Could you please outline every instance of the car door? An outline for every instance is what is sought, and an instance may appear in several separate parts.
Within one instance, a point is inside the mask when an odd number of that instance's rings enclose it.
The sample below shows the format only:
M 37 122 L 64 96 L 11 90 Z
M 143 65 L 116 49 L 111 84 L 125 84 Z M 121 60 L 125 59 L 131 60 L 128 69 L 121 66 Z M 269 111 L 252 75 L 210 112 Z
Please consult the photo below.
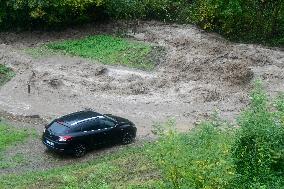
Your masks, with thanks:
M 114 121 L 104 118 L 103 118 L 99 119 L 100 126 L 99 124 L 100 129 L 104 132 L 105 138 L 105 142 L 111 142 L 116 140 L 115 129 L 116 131 L 116 123 Z
M 94 120 L 87 121 L 87 122 L 83 124 L 82 128 L 82 132 L 84 133 L 85 140 L 87 141 L 90 146 L 96 146 L 100 144 L 104 143 L 105 138 L 105 134 L 104 134 L 103 130 L 98 129 L 99 125 L 99 120 L 97 119 L 92 119 Z

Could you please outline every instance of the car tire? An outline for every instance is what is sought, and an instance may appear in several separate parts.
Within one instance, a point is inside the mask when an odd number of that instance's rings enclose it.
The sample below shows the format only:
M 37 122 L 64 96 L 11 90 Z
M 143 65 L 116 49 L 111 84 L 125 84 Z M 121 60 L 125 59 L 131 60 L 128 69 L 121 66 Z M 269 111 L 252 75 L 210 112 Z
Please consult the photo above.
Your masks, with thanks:
M 134 140 L 134 135 L 132 133 L 126 132 L 128 133 L 124 133 L 122 137 L 122 141 L 121 141 L 123 145 L 126 145 L 132 143 Z
M 74 151 L 74 156 L 78 158 L 82 157 L 86 154 L 87 150 L 86 146 L 82 144 L 77 144 L 76 146 L 75 144 Z

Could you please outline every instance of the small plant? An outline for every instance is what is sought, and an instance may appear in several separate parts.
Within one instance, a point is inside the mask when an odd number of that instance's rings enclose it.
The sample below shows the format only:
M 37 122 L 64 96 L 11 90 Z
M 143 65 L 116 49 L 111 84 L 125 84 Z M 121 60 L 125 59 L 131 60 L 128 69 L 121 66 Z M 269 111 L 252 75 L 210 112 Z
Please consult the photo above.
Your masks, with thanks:
M 2 64 L 0 64 L 0 86 L 7 82 L 14 76 L 14 72 L 9 68 Z

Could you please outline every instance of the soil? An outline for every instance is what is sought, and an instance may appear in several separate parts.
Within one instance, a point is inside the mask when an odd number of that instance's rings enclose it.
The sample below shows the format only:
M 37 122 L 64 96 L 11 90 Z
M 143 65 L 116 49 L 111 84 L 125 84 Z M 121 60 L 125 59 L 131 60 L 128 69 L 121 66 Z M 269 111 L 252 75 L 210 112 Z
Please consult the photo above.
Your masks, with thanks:
M 50 55 L 34 58 L 26 54 L 23 50 L 29 47 L 36 47 L 48 42 L 66 39 L 79 38 L 94 34 L 102 33 L 113 34 L 123 27 L 122 23 L 113 23 L 102 25 L 88 25 L 84 27 L 68 29 L 60 32 L 34 32 L 12 33 L 0 33 L 0 62 L 10 67 L 16 72 L 16 76 L 0 89 L 0 108 L 2 117 L 12 117 L 11 122 L 17 120 L 15 126 L 28 121 L 15 119 L 23 116 L 25 119 L 40 120 L 46 123 L 61 115 L 84 109 L 91 109 L 103 113 L 109 113 L 128 118 L 137 124 L 138 130 L 138 141 L 154 137 L 151 133 L 152 126 L 156 121 L 163 122 L 170 118 L 175 118 L 178 130 L 186 131 L 194 127 L 195 123 L 208 118 L 215 110 L 219 111 L 222 118 L 232 121 L 249 102 L 248 94 L 252 87 L 253 80 L 261 77 L 269 94 L 273 96 L 284 90 L 284 53 L 282 49 L 264 47 L 260 45 L 238 44 L 230 42 L 216 34 L 207 33 L 191 25 L 184 25 L 166 24 L 155 22 L 141 22 L 135 34 L 126 28 L 127 36 L 135 40 L 144 41 L 165 49 L 165 53 L 153 55 L 159 63 L 154 71 L 148 72 L 117 66 L 107 66 L 90 60 L 64 55 Z M 29 150 L 23 154 L 32 154 L 37 157 L 39 170 L 76 161 L 68 159 L 60 159 L 58 164 L 54 165 L 45 159 L 44 147 L 37 141 L 32 140 L 26 146 L 32 145 L 36 147 Z M 37 124 L 32 123 L 30 127 L 34 128 L 40 133 L 43 127 L 43 123 Z M 95 152 L 79 161 L 86 161 L 93 158 Z M 9 168 L 5 173 L 16 171 Z M 32 87 L 29 95 L 28 91 L 28 85 Z M 33 169 L 27 166 L 27 170 Z M 44 154 L 42 158 L 40 154 Z

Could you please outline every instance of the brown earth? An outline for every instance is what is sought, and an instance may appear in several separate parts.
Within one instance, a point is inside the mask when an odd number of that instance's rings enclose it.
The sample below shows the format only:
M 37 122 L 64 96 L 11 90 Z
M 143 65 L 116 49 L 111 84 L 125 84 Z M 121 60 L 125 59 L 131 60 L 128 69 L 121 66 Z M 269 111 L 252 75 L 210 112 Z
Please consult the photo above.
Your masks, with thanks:
M 77 38 L 100 33 L 114 33 L 122 24 L 90 25 L 79 29 L 74 28 L 59 32 L 35 32 L 13 33 L 0 33 L 0 63 L 4 63 L 15 70 L 16 75 L 13 79 L 0 89 L 0 109 L 17 117 L 21 116 L 40 117 L 44 122 L 48 122 L 56 117 L 75 111 L 89 108 L 104 113 L 110 113 L 125 117 L 135 122 L 138 128 L 138 140 L 150 137 L 153 123 L 171 118 L 175 118 L 179 131 L 186 131 L 193 127 L 196 122 L 208 118 L 213 111 L 218 110 L 222 118 L 233 120 L 248 103 L 248 94 L 252 87 L 252 81 L 256 78 L 262 79 L 269 94 L 273 96 L 284 89 L 284 53 L 282 49 L 264 47 L 259 45 L 237 44 L 230 42 L 215 34 L 207 33 L 191 25 L 170 25 L 154 22 L 143 22 L 139 27 L 136 34 L 128 32 L 127 36 L 135 40 L 148 42 L 154 45 L 163 47 L 166 51 L 163 56 L 155 55 L 160 62 L 153 72 L 148 72 L 116 66 L 107 66 L 85 59 L 63 55 L 48 55 L 35 59 L 24 53 L 23 49 L 39 46 L 47 42 L 65 39 Z M 33 125 L 39 133 L 43 128 L 42 124 Z M 28 95 L 27 84 L 31 84 L 31 93 Z M 36 151 L 40 154 L 43 148 L 38 141 L 41 151 Z

